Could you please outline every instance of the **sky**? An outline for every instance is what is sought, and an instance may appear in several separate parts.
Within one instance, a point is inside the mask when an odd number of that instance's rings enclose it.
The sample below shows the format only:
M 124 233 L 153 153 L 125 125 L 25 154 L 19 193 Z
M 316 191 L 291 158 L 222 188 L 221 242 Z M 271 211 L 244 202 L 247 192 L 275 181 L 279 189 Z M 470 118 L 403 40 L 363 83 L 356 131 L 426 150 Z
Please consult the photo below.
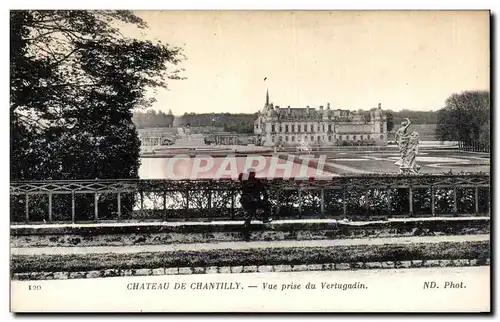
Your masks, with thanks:
M 318 107 L 330 103 L 332 109 L 370 109 L 381 103 L 383 109 L 398 111 L 404 109 L 425 111 L 442 109 L 445 99 L 452 93 L 467 90 L 489 90 L 490 81 L 489 26 L 489 12 L 483 11 L 243 11 L 135 11 L 150 26 L 145 31 L 126 26 L 123 30 L 124 35 L 161 41 L 182 48 L 187 59 L 179 66 L 187 69 L 180 74 L 187 79 L 169 81 L 169 90 L 160 90 L 154 95 L 157 101 L 152 108 L 167 112 L 170 108 L 174 114 L 222 112 L 239 113 L 253 113 L 263 108 L 266 90 L 269 90 L 271 101 L 281 107 Z

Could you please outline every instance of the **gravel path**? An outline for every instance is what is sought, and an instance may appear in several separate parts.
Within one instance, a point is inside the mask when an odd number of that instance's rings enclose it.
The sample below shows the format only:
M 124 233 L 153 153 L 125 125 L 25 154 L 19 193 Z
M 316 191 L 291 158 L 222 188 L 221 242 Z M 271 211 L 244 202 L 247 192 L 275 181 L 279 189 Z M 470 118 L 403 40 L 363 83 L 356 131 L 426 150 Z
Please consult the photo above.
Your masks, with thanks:
M 221 249 L 235 249 L 276 248 L 305 247 L 330 247 L 342 245 L 371 245 L 394 244 L 429 243 L 472 241 L 490 241 L 490 236 L 486 234 L 481 235 L 441 236 L 407 237 L 381 238 L 365 239 L 367 238 L 330 240 L 279 241 L 231 242 L 207 243 L 175 244 L 135 246 L 105 246 L 83 247 L 51 247 L 29 248 L 11 248 L 11 255 L 30 255 L 51 254 L 55 255 L 84 254 L 94 253 L 98 254 L 109 253 L 122 253 L 158 252 L 185 251 L 203 251 Z

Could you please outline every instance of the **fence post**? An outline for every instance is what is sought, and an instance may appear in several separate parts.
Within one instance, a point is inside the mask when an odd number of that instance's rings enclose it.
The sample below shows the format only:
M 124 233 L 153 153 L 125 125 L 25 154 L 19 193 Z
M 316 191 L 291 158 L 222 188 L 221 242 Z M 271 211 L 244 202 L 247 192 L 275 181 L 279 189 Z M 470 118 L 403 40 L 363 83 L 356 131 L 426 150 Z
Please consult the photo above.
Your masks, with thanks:
M 281 189 L 279 188 L 277 188 L 276 191 L 277 195 L 276 193 L 276 218 L 280 212 L 281 205 L 280 204 Z
M 321 214 L 323 217 L 325 212 L 324 201 L 324 190 L 326 189 L 322 188 L 320 190 L 320 208 Z
M 94 203 L 95 207 L 94 212 L 94 220 L 97 221 L 98 219 L 98 203 L 99 197 L 98 193 L 95 193 L 94 198 Z
M 72 223 L 75 223 L 76 222 L 75 209 L 75 193 L 73 190 L 71 194 L 72 198 Z
M 413 187 L 409 186 L 409 212 L 410 216 L 413 216 L 413 193 L 412 188 Z
M 455 185 L 453 187 L 453 214 L 456 215 L 457 213 L 457 189 Z
M 50 192 L 48 198 L 49 205 L 48 203 L 48 219 L 50 223 L 52 220 L 52 195 Z
M 478 214 L 479 212 L 479 188 L 477 185 L 475 188 L 475 213 Z
M 343 215 L 346 216 L 347 214 L 347 186 L 344 186 L 343 189 Z
M 27 224 L 29 221 L 29 196 L 27 193 L 25 196 L 25 220 Z
M 299 185 L 298 189 L 298 193 L 299 209 L 299 218 L 303 217 L 302 216 L 302 190 L 300 185 Z
M 431 186 L 431 208 L 432 216 L 434 217 L 436 216 L 435 211 L 435 187 L 433 186 Z
M 231 189 L 231 219 L 234 219 L 235 215 L 235 189 Z
M 118 192 L 117 197 L 117 207 L 118 219 L 121 219 L 121 192 Z
M 167 217 L 168 217 L 167 213 L 167 209 L 166 202 L 167 195 L 166 191 L 163 191 L 163 201 L 164 217 L 164 221 L 167 221 Z

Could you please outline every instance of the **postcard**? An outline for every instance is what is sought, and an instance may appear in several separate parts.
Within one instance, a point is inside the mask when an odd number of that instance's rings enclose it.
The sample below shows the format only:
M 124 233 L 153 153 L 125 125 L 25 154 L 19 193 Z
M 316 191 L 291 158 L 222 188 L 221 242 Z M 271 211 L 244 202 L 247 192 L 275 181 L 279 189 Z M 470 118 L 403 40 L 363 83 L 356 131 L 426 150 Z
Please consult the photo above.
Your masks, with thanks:
M 490 11 L 180 11 L 72 10 L 11 10 L 10 15 L 10 296 L 11 313 L 67 312 L 329 312 L 411 312 L 491 312 L 490 71 Z

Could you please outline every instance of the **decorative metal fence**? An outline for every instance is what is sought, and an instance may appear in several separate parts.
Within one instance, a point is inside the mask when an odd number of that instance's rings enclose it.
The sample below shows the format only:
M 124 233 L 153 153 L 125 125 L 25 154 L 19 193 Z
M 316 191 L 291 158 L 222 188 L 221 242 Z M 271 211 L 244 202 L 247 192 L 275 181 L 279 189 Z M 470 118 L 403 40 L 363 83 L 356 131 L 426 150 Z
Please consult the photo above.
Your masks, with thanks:
M 163 180 L 97 180 L 93 181 L 50 181 L 10 182 L 11 222 L 15 223 L 113 221 L 164 221 L 242 219 L 243 213 L 239 200 L 241 195 L 241 182 L 229 180 L 214 181 L 210 180 L 183 181 Z M 361 218 L 386 217 L 490 215 L 490 174 L 479 173 L 475 174 L 441 175 L 372 175 L 336 177 L 327 180 L 299 181 L 272 180 L 266 182 L 269 198 L 275 209 L 275 218 Z
M 489 144 L 479 143 L 481 142 L 473 142 L 469 143 L 459 142 L 459 149 L 463 151 L 474 152 L 479 152 L 488 153 L 490 152 L 490 148 Z

